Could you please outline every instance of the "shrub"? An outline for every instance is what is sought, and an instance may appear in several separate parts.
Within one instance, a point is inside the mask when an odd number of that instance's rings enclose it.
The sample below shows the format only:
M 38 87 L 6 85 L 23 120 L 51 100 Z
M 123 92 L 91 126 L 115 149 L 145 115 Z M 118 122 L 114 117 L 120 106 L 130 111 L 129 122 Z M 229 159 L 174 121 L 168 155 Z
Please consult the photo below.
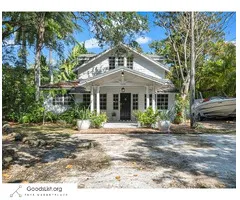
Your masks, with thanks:
M 91 116 L 91 123 L 92 127 L 97 128 L 98 128 L 102 127 L 103 123 L 107 121 L 107 117 L 106 113 L 104 113 L 98 114 L 94 111 Z
M 188 100 L 184 100 L 180 95 L 177 95 L 176 99 L 175 108 L 175 114 L 174 123 L 179 124 L 184 122 L 186 118 L 187 104 L 188 106 L 187 101 Z
M 28 108 L 27 112 L 24 112 L 20 113 L 20 115 L 17 120 L 20 123 L 32 123 L 30 122 L 38 123 L 43 121 L 44 114 L 45 108 L 39 103 L 35 103 L 31 104 Z
M 137 111 L 136 110 L 135 115 L 137 119 L 141 124 L 142 125 L 148 127 L 153 127 L 151 126 L 157 122 L 158 114 L 158 113 L 153 111 L 152 107 L 148 107 L 146 111 L 145 112 Z

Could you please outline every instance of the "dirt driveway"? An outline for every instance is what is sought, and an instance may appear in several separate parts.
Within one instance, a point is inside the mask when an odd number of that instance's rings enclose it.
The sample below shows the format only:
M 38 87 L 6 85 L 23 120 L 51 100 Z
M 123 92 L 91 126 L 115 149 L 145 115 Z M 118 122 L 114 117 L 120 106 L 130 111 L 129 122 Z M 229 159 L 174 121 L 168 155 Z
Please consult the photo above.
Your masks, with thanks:
M 224 187 L 231 188 L 236 188 L 236 134 L 191 134 L 180 135 L 174 134 L 73 134 L 68 137 L 58 135 L 57 141 L 53 134 L 49 135 L 44 135 L 49 139 L 54 138 L 54 145 L 33 148 L 19 142 L 16 146 L 13 142 L 3 143 L 3 148 L 15 148 L 19 158 L 9 169 L 3 170 L 3 182 L 55 182 L 60 183 L 62 182 L 77 183 L 79 188 L 220 188 Z M 85 142 L 95 144 L 90 148 L 81 148 Z
M 236 162 L 235 139 L 235 135 L 216 135 L 212 134 L 192 135 L 178 135 L 140 134 L 118 135 L 77 135 L 76 137 L 83 139 L 91 139 L 96 141 L 101 144 L 104 151 L 109 157 L 111 165 L 109 167 L 95 173 L 87 174 L 72 180 L 67 178 L 65 181 L 78 182 L 79 187 L 90 188 L 163 188 L 174 187 L 185 188 L 192 187 L 196 188 L 209 187 L 236 187 Z

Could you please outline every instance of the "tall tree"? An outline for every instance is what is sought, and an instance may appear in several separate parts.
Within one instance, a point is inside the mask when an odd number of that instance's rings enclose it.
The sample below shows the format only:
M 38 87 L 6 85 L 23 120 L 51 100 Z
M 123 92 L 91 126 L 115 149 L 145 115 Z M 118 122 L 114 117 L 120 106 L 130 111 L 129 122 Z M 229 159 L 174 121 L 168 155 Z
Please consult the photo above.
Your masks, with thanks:
M 75 72 L 74 74 L 73 70 L 77 65 L 81 64 L 78 58 L 81 54 L 85 54 L 87 53 L 87 49 L 86 49 L 84 44 L 82 44 L 78 43 L 77 45 L 72 48 L 72 50 L 68 56 L 66 60 L 65 58 L 61 63 L 59 69 L 60 69 L 59 80 L 63 80 L 66 81 L 70 80 L 74 80 L 77 78 Z
M 236 48 L 235 44 L 228 42 L 222 40 L 215 43 L 211 43 L 211 51 L 208 52 L 206 56 L 207 58 L 198 69 L 196 73 L 196 90 L 202 92 L 204 97 L 219 96 L 229 96 L 233 97 L 236 96 Z
M 191 47 L 191 12 L 166 12 L 162 13 L 155 13 L 155 25 L 162 27 L 165 31 L 167 38 L 161 41 L 155 41 L 150 45 L 155 51 L 155 52 L 164 56 L 167 58 L 167 62 L 172 66 L 171 74 L 170 75 L 173 81 L 180 91 L 182 98 L 186 98 L 189 92 L 190 78 L 190 59 L 191 55 L 190 51 Z M 195 56 L 196 70 L 198 67 L 200 62 L 199 57 L 204 58 L 204 54 L 209 50 L 209 43 L 212 41 L 216 41 L 220 39 L 224 34 L 223 30 L 227 25 L 226 21 L 231 17 L 232 13 L 206 12 L 195 12 L 194 18 L 195 24 L 194 28 L 195 44 Z
M 131 45 L 133 45 L 133 47 L 137 47 L 136 42 L 136 36 L 143 35 L 148 30 L 148 22 L 147 17 L 141 15 L 136 12 L 82 12 L 78 14 L 78 18 L 90 26 L 90 30 L 94 33 L 95 37 L 98 41 L 100 46 L 108 45 L 112 46 L 117 44 L 121 42 Z

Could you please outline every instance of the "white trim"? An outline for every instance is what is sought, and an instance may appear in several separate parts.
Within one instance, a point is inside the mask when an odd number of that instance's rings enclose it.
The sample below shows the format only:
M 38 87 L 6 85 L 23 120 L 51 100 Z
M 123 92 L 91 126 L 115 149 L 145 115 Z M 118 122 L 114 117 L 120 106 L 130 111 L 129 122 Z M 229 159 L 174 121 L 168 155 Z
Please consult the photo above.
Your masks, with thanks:
M 94 97 L 93 90 L 93 86 L 91 86 L 91 90 L 90 103 L 91 106 L 90 107 L 91 112 L 94 111 Z
M 97 113 L 98 114 L 100 114 L 100 94 L 99 90 L 100 92 L 100 88 L 101 87 L 97 86 L 96 100 L 97 106 L 96 104 L 97 109 L 96 107 Z
M 121 71 L 125 71 L 132 74 L 143 78 L 151 81 L 154 82 L 158 83 L 162 85 L 169 84 L 167 83 L 171 84 L 171 82 L 167 79 L 158 79 L 149 75 L 144 74 L 140 72 L 130 69 L 126 67 L 121 67 L 114 69 L 107 72 L 90 78 L 85 80 L 85 81 L 81 83 L 80 81 L 79 86 L 82 86 L 88 83 L 92 83 L 91 82 L 105 77 L 119 72 Z
M 101 57 L 105 55 L 111 51 L 115 49 L 120 46 L 124 47 L 140 56 L 151 62 L 164 70 L 168 72 L 170 72 L 170 70 L 166 68 L 166 67 L 150 58 L 146 56 L 145 55 L 138 52 L 132 48 L 122 43 L 119 43 L 119 44 L 101 53 L 92 59 L 82 65 L 77 67 L 78 68 L 73 69 L 74 72 L 79 70 L 80 68 L 84 70 L 81 73 L 89 69 L 87 68 L 86 70 L 85 68 L 94 61 L 95 61 Z

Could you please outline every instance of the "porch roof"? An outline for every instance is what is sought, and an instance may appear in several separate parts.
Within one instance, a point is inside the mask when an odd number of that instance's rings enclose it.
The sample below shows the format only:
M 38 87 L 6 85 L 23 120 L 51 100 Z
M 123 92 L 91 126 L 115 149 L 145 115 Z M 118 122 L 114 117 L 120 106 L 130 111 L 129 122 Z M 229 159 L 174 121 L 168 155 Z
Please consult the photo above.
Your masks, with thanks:
M 136 85 L 142 86 L 146 85 L 152 86 L 150 85 L 155 85 L 157 91 L 162 92 L 176 92 L 176 89 L 170 80 L 166 79 L 157 78 L 147 74 L 124 67 L 118 67 L 120 68 L 113 69 L 106 72 L 90 78 L 83 80 L 80 81 L 79 86 L 84 86 L 82 87 L 94 85 L 105 86 L 110 86 L 115 84 L 117 86 L 138 86 Z

